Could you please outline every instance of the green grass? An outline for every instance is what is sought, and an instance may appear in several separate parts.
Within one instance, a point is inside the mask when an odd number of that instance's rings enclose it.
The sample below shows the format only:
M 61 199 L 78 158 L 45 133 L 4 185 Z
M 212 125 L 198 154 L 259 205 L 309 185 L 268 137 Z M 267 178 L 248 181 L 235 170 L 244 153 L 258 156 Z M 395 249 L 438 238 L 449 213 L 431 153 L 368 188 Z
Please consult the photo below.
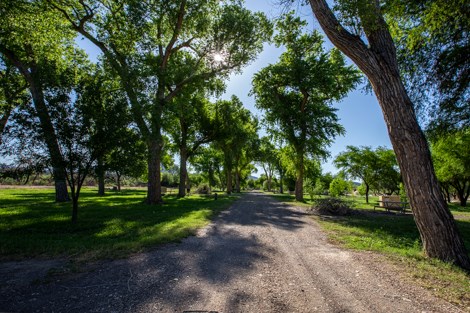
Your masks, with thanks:
M 71 203 L 54 203 L 54 191 L 50 189 L 21 189 L 0 189 L 0 254 L 3 259 L 19 259 L 29 257 L 43 257 L 64 256 L 80 258 L 96 258 L 121 257 L 148 247 L 169 242 L 177 241 L 194 233 L 196 229 L 207 225 L 213 215 L 229 206 L 238 197 L 219 195 L 217 202 L 210 198 L 194 196 L 179 199 L 174 196 L 164 196 L 164 206 L 150 206 L 143 203 L 146 194 L 145 190 L 130 190 L 119 193 L 110 191 L 105 197 L 98 197 L 95 189 L 85 189 L 80 198 L 78 220 L 76 225 L 71 224 Z
M 456 304 L 470 312 L 470 275 L 456 267 L 436 260 L 425 258 L 423 252 L 418 230 L 411 214 L 404 215 L 400 214 L 373 214 L 372 210 L 378 199 L 377 197 L 370 197 L 370 203 L 366 205 L 364 197 L 345 197 L 346 200 L 352 201 L 354 207 L 363 210 L 365 214 L 342 217 L 314 217 L 327 233 L 331 241 L 346 248 L 358 250 L 375 251 L 384 255 L 400 268 L 403 275 L 430 290 L 438 296 Z M 467 247 L 470 251 L 470 208 L 464 208 L 452 203 L 449 207 L 456 218 L 457 225 Z M 272 196 L 284 202 L 294 202 L 293 196 L 276 194 Z M 306 201 L 300 205 L 311 206 L 311 200 L 306 196 Z

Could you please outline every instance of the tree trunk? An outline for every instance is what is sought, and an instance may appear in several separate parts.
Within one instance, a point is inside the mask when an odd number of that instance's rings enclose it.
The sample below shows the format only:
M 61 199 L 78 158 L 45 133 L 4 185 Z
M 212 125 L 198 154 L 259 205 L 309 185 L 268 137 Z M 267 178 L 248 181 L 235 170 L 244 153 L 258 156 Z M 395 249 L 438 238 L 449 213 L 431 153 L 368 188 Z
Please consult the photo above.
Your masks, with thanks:
M 465 207 L 468 199 L 470 186 L 465 186 L 468 184 L 464 183 L 463 182 L 463 186 L 458 184 L 454 184 L 454 187 L 457 193 L 457 197 L 459 201 L 460 205 L 460 206 Z M 458 188 L 455 187 L 458 186 Z
M 187 163 L 187 148 L 182 144 L 180 148 L 180 169 L 179 182 L 179 186 L 178 197 L 185 197 L 186 193 Z
M 242 192 L 241 191 L 240 184 L 240 173 L 238 169 L 236 169 L 235 174 L 235 182 L 236 186 L 235 186 L 237 194 L 238 193 Z
M 161 186 L 161 174 L 160 170 L 161 154 L 161 146 L 159 141 L 155 139 L 149 139 L 148 142 L 148 180 L 147 201 L 146 199 L 147 204 L 158 204 L 162 203 Z
M 117 172 L 116 173 L 117 187 L 117 191 L 120 192 L 121 192 L 121 174 Z
M 11 114 L 11 107 L 7 107 L 3 113 L 2 117 L 0 119 L 0 146 L 2 143 L 2 138 L 3 132 L 10 116 Z
M 43 137 L 47 147 L 53 169 L 53 176 L 55 183 L 55 190 L 56 202 L 65 202 L 70 200 L 67 190 L 65 167 L 65 164 L 51 120 L 50 115 L 45 102 L 41 83 L 41 79 L 36 65 L 33 60 L 27 66 L 19 60 L 13 52 L 2 48 L 2 51 L 13 64 L 17 67 L 24 77 L 28 84 L 31 95 L 33 99 L 33 103 L 40 122 Z
M 375 13 L 376 22 L 373 29 L 365 30 L 369 46 L 365 45 L 359 37 L 351 34 L 340 25 L 329 8 L 325 0 L 310 0 L 310 4 L 317 19 L 332 43 L 353 60 L 366 75 L 371 83 L 383 113 L 392 145 L 394 149 L 417 226 L 422 240 L 425 253 L 430 257 L 453 263 L 470 271 L 470 261 L 454 220 L 441 193 L 435 174 L 427 142 L 417 122 L 412 103 L 407 94 L 400 77 L 394 44 L 378 6 Z
M 368 205 L 369 201 L 369 192 L 370 188 L 368 184 L 365 184 L 366 188 L 366 202 Z
M 304 166 L 304 157 L 302 152 L 298 157 L 297 168 L 297 175 L 295 187 L 295 199 L 302 202 L 304 201 L 303 192 L 303 186 Z
M 104 196 L 105 194 L 105 173 L 104 169 L 103 160 L 101 156 L 100 158 L 98 158 L 97 170 L 98 182 L 98 195 L 100 196 Z
M 283 173 L 282 169 L 279 173 L 280 179 L 280 193 L 283 194 Z
M 41 89 L 37 87 L 34 81 L 30 81 L 30 89 L 37 114 L 39 118 L 45 142 L 50 156 L 53 169 L 53 175 L 55 186 L 56 202 L 66 202 L 70 200 L 67 189 L 65 169 L 65 162 L 63 159 L 54 129 L 45 103 L 43 94 Z
M 232 170 L 231 168 L 227 168 L 226 171 L 226 192 L 227 194 L 231 194 L 232 192 Z

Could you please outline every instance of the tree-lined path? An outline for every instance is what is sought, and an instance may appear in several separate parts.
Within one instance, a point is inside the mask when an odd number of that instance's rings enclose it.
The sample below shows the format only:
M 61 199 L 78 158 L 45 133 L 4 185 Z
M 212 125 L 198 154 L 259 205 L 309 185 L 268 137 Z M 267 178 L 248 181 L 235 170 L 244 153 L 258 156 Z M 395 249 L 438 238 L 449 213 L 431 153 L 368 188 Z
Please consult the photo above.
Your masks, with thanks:
M 126 259 L 89 265 L 84 270 L 77 273 L 63 275 L 53 274 L 37 277 L 33 265 L 38 266 L 42 263 L 21 262 L 1 264 L 0 311 L 13 312 L 173 312 L 196 311 L 235 312 L 461 312 L 458 308 L 433 297 L 426 290 L 410 285 L 399 278 L 398 271 L 387 265 L 381 257 L 370 253 L 359 253 L 340 249 L 328 243 L 325 234 L 321 232 L 315 221 L 299 208 L 280 203 L 267 196 L 257 193 L 244 194 L 229 210 L 223 212 L 210 226 L 180 243 L 168 245 Z M 49 266 L 60 267 L 60 263 L 48 262 Z

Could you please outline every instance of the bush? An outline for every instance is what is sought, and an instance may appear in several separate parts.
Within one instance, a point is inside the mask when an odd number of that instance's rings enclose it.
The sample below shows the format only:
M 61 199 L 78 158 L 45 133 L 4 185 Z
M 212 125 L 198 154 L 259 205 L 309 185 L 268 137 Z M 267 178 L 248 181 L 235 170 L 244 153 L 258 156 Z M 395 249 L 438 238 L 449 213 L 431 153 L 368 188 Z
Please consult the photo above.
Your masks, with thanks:
M 349 215 L 355 212 L 351 209 L 351 205 L 349 201 L 345 201 L 338 198 L 333 198 L 329 198 L 319 199 L 315 200 L 310 210 L 314 213 L 322 215 L 329 215 L 340 216 Z
M 196 193 L 199 194 L 209 194 L 209 190 L 210 190 L 208 185 L 207 184 L 203 184 L 197 187 L 199 188 L 196 189 Z
M 344 194 L 344 192 L 348 190 L 350 186 L 349 185 L 346 181 L 339 177 L 337 177 L 330 183 L 329 190 L 329 194 L 334 197 L 337 197 Z

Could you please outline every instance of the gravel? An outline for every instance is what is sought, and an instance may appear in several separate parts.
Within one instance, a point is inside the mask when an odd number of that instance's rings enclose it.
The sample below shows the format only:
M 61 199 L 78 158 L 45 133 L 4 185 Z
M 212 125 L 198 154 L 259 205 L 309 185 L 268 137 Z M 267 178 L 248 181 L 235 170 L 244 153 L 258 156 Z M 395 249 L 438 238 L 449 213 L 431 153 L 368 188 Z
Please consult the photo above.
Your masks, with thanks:
M 125 259 L 88 264 L 76 272 L 67 271 L 67 260 L 36 260 L 0 263 L 0 312 L 408 312 L 463 312 L 457 307 L 433 296 L 427 291 L 401 279 L 398 270 L 377 254 L 344 250 L 329 244 L 316 222 L 300 208 L 280 203 L 265 195 L 257 193 L 251 193 L 244 196 L 215 219 L 211 225 L 199 231 L 196 236 L 190 237 L 177 244 L 168 244 L 148 252 L 137 254 Z

